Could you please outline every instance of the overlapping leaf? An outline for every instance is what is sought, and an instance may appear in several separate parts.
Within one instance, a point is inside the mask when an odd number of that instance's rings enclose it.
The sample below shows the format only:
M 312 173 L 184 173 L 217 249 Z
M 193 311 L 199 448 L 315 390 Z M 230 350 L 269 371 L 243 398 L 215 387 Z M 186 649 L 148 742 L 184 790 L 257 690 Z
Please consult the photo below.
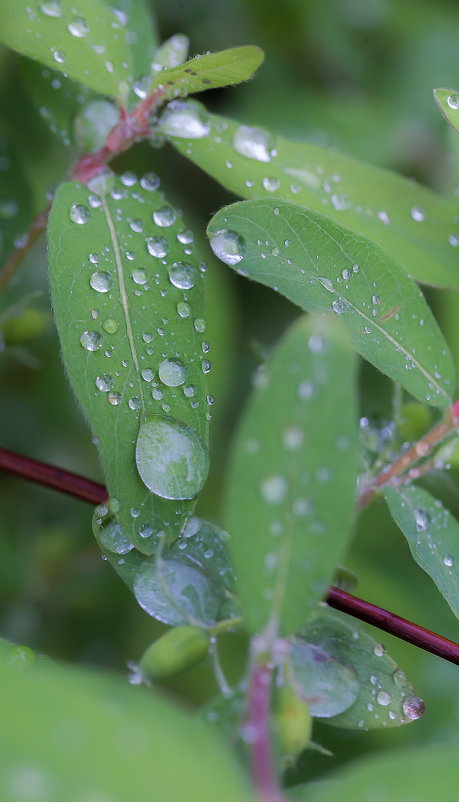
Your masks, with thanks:
M 356 484 L 356 441 L 355 358 L 339 324 L 334 319 L 301 319 L 296 322 L 276 348 L 269 363 L 260 376 L 238 432 L 229 474 L 226 502 L 226 520 L 241 599 L 250 629 L 257 632 L 269 621 L 286 633 L 296 630 L 323 596 L 336 566 L 341 560 L 349 538 Z
M 425 709 L 421 699 L 415 695 L 413 688 L 403 672 L 386 652 L 385 648 L 356 624 L 351 625 L 338 615 L 323 611 L 292 640 L 291 660 L 298 692 L 310 701 L 312 714 L 337 727 L 366 730 L 399 726 L 420 717 Z
M 102 0 L 32 0 L 17 0 L 13 3 L 8 0 L 0 0 L 0 14 L 2 21 L 0 28 L 0 41 L 20 53 L 61 72 L 103 94 L 118 96 L 126 90 L 122 87 L 132 78 L 131 56 L 124 24 Z
M 47 663 L 22 672 L 1 666 L 0 677 L 3 693 L 3 714 L 0 725 L 0 796 L 3 802 L 15 802 L 26 798 L 51 802 L 67 800 L 111 800 L 119 802 L 153 798 L 168 802 L 185 799 L 189 802 L 218 799 L 222 802 L 246 802 L 252 798 L 248 784 L 237 764 L 213 730 L 153 692 L 129 686 L 126 680 L 66 667 L 62 668 Z M 24 711 L 28 712 L 25 726 Z
M 125 29 L 127 42 L 130 50 L 132 65 L 132 74 L 135 80 L 149 74 L 154 52 L 159 43 L 155 20 L 152 7 L 148 0 L 104 0 L 105 4 L 112 9 Z
M 328 218 L 292 203 L 275 199 L 262 199 L 237 203 L 219 211 L 210 222 L 208 232 L 212 247 L 218 257 L 244 275 L 272 287 L 304 309 L 310 311 L 330 311 L 338 315 L 350 333 L 355 348 L 377 368 L 399 383 L 418 399 L 439 406 L 449 405 L 454 387 L 455 371 L 450 353 L 430 310 L 417 286 L 379 246 Z
M 205 374 L 210 365 L 203 351 L 207 351 L 201 265 L 193 250 L 192 234 L 157 190 L 159 180 L 151 173 L 138 180 L 132 173 L 115 180 L 108 177 L 98 183 L 100 195 L 75 182 L 62 185 L 56 194 L 49 222 L 49 252 L 52 301 L 66 369 L 73 388 L 96 437 L 110 495 L 116 500 L 110 504 L 126 537 L 145 554 L 153 553 L 162 530 L 168 543 L 177 536 L 206 477 L 208 467 Z
M 14 247 L 14 240 L 25 231 L 29 225 L 32 212 L 31 193 L 25 177 L 22 170 L 19 156 L 16 152 L 14 147 L 13 134 L 3 127 L 0 131 L 0 266 Z
M 413 485 L 395 488 L 387 487 L 384 492 L 385 498 L 392 516 L 406 538 L 415 561 L 431 577 L 457 617 L 459 617 L 459 524 L 449 511 L 427 491 L 422 488 Z
M 442 113 L 455 130 L 459 132 L 459 93 L 455 90 L 439 88 L 434 90 L 434 97 Z
M 351 157 L 321 146 L 276 137 L 263 129 L 249 127 L 216 115 L 207 115 L 199 137 L 177 127 L 175 131 L 168 125 L 167 135 L 178 150 L 230 190 L 243 198 L 276 197 L 295 202 L 323 214 L 378 243 L 406 272 L 422 283 L 446 287 L 459 287 L 459 227 L 457 221 L 457 204 L 447 200 L 427 189 L 394 173 L 360 162 Z

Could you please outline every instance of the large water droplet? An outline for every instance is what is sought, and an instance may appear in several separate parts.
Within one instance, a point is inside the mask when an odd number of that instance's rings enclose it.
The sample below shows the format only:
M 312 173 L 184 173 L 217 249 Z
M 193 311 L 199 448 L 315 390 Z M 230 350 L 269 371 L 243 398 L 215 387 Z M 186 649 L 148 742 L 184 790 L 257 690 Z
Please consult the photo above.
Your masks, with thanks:
M 176 219 L 176 212 L 171 206 L 165 205 L 155 211 L 152 216 L 154 221 L 157 226 L 162 227 L 167 227 L 172 226 Z
M 420 718 L 423 714 L 425 709 L 425 702 L 419 697 L 414 695 L 408 697 L 404 700 L 402 705 L 403 713 L 408 719 L 413 720 Z
M 80 225 L 86 224 L 89 220 L 91 215 L 90 209 L 84 205 L 80 204 L 73 204 L 70 209 L 69 216 L 71 221 Z
M 80 338 L 80 342 L 83 347 L 88 351 L 95 351 L 102 347 L 102 337 L 100 333 L 93 331 L 85 330 Z
M 155 415 L 141 424 L 136 445 L 136 463 L 139 474 L 145 485 L 154 493 L 163 498 L 180 500 L 194 498 L 201 490 L 207 477 L 209 466 L 208 451 L 195 429 L 176 419 L 161 415 Z
M 175 262 L 171 267 L 169 271 L 169 279 L 174 286 L 180 289 L 190 289 L 195 286 L 196 276 L 196 272 L 194 267 L 190 264 L 183 262 Z
M 176 387 L 181 385 L 185 382 L 187 375 L 187 369 L 185 365 L 177 359 L 166 359 L 160 364 L 158 372 L 160 380 L 166 385 L 170 387 Z
M 262 162 L 267 162 L 271 161 L 274 149 L 274 139 L 269 132 L 261 128 L 241 125 L 235 133 L 233 140 L 233 146 L 240 155 Z
M 147 250 L 149 254 L 157 258 L 162 258 L 166 256 L 168 252 L 169 248 L 169 244 L 167 240 L 163 237 L 154 237 L 147 239 Z
M 206 137 L 209 133 L 210 129 L 210 124 L 208 116 L 204 108 L 198 103 L 194 101 L 186 102 L 179 100 L 174 100 L 166 108 L 160 120 L 160 127 L 163 133 L 176 137 L 192 139 L 198 139 Z
M 211 248 L 217 257 L 226 264 L 233 266 L 239 263 L 244 257 L 246 247 L 245 242 L 241 236 L 233 231 L 225 230 L 221 230 L 214 233 L 209 234 Z
M 91 287 L 98 292 L 103 293 L 109 292 L 113 285 L 113 279 L 112 275 L 108 272 L 104 271 L 98 271 L 93 273 L 91 277 L 89 282 Z

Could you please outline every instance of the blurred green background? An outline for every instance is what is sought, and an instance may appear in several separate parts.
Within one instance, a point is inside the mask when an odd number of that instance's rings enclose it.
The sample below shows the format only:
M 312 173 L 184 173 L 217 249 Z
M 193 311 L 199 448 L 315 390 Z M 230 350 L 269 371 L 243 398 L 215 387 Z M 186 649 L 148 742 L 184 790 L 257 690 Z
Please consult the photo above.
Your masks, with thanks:
M 459 145 L 432 100 L 433 87 L 459 88 L 459 10 L 456 0 L 310 0 L 213 0 L 154 0 L 162 40 L 179 31 L 190 36 L 193 53 L 251 43 L 264 47 L 267 59 L 253 81 L 243 86 L 209 93 L 201 98 L 211 109 L 251 124 L 263 124 L 282 134 L 338 148 L 364 160 L 401 172 L 447 194 L 456 192 Z M 126 673 L 126 661 L 136 659 L 162 628 L 139 609 L 130 593 L 102 559 L 91 534 L 91 509 L 83 503 L 0 474 L 0 634 L 59 659 L 107 666 Z M 231 434 L 250 387 L 251 375 L 264 349 L 268 350 L 299 311 L 266 288 L 245 281 L 214 261 L 203 235 L 209 216 L 232 197 L 167 147 L 158 151 L 143 143 L 117 160 L 116 168 L 158 172 L 165 192 L 179 205 L 201 241 L 202 254 L 208 261 L 208 328 L 214 368 L 210 376 L 210 391 L 218 398 L 213 410 L 211 476 L 199 504 L 199 514 L 219 522 L 222 490 Z M 0 299 L 0 445 L 103 481 L 90 435 L 66 382 L 48 300 L 45 242 L 38 242 Z M 4 202 L 8 189 L 0 190 L 0 218 L 6 241 L 20 233 L 26 219 L 44 207 L 46 193 L 65 175 L 75 152 L 50 130 L 40 113 L 34 85 L 43 69 L 0 50 L 0 159 L 17 159 L 25 179 L 15 178 L 20 207 L 14 216 Z M 446 742 L 457 739 L 459 724 L 459 671 L 454 666 L 373 630 L 406 672 L 428 706 L 424 719 L 397 730 L 366 734 L 342 731 L 317 724 L 313 738 L 335 753 L 335 759 L 305 752 L 291 778 L 318 776 L 353 756 L 412 743 Z M 358 595 L 458 641 L 458 624 L 430 581 L 412 561 L 406 545 L 381 503 L 363 513 L 347 565 L 359 575 Z M 391 385 L 366 366 L 361 373 L 362 416 L 390 418 Z M 455 293 L 428 291 L 428 296 L 455 355 L 459 359 L 459 303 Z M 213 680 L 209 667 L 203 664 L 167 687 L 194 702 L 212 694 Z M 430 481 L 437 494 L 459 515 L 459 472 L 453 470 Z M 228 636 L 224 644 L 224 660 L 230 674 L 237 676 L 243 648 L 238 637 Z M 31 293 L 38 293 L 27 305 L 37 311 L 13 325 L 2 323 L 2 316 Z M 5 156 L 12 131 L 15 151 Z M 58 101 L 64 95 L 58 86 L 55 90 Z

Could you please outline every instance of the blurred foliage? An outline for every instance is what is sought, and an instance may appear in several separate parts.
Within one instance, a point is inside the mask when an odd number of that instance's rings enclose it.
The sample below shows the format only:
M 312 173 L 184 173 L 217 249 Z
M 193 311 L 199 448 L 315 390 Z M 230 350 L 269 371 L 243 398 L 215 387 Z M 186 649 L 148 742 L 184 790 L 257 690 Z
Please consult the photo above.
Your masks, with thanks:
M 213 0 L 154 0 L 162 40 L 179 31 L 190 36 L 193 53 L 252 43 L 266 49 L 266 61 L 253 81 L 239 88 L 209 91 L 206 101 L 211 109 L 250 123 L 268 125 L 279 133 L 339 148 L 360 158 L 416 178 L 444 193 L 454 193 L 457 182 L 458 145 L 432 99 L 434 86 L 459 87 L 459 11 L 456 0 L 284 0 Z M 153 637 L 165 630 L 137 607 L 131 595 L 100 555 L 91 533 L 91 509 L 80 502 L 3 475 L 0 481 L 0 634 L 60 659 L 103 664 L 125 671 L 126 661 L 138 658 Z M 210 215 L 233 198 L 169 148 L 159 151 L 142 144 L 117 159 L 115 169 L 154 170 L 161 176 L 162 184 L 194 229 L 201 231 L 201 248 L 208 256 L 208 329 L 214 367 L 209 379 L 218 403 L 213 407 L 211 475 L 199 505 L 199 515 L 219 523 L 221 490 L 230 439 L 260 354 L 274 343 L 298 311 L 270 290 L 239 278 L 215 263 L 203 235 Z M 67 384 L 49 311 L 44 241 L 39 242 L 0 299 L 0 318 L 30 292 L 42 323 L 33 338 L 21 336 L 20 317 L 14 326 L 16 344 L 0 336 L 0 393 L 1 446 L 102 480 L 90 434 Z M 442 743 L 457 739 L 459 720 L 456 667 L 376 631 L 428 704 L 422 720 L 396 731 L 359 734 L 316 725 L 313 738 L 336 754 L 335 760 L 315 752 L 306 752 L 288 778 L 291 783 L 323 773 L 358 755 L 410 743 Z M 359 577 L 358 595 L 458 641 L 458 624 L 426 575 L 413 563 L 406 544 L 381 503 L 363 513 L 347 564 Z M 1 125 L 15 132 L 14 147 L 31 190 L 32 205 L 36 213 L 46 205 L 45 195 L 65 173 L 73 157 L 72 150 L 52 133 L 29 98 L 25 71 L 11 53 L 0 51 Z M 391 419 L 391 383 L 367 365 L 361 371 L 362 415 Z M 449 342 L 459 359 L 459 298 L 453 293 L 430 292 L 429 296 Z M 166 686 L 195 702 L 212 694 L 213 680 L 208 662 Z M 459 471 L 453 468 L 447 475 L 430 478 L 429 486 L 457 516 Z M 242 650 L 242 638 L 227 635 L 223 640 L 223 662 L 233 679 L 239 674 Z

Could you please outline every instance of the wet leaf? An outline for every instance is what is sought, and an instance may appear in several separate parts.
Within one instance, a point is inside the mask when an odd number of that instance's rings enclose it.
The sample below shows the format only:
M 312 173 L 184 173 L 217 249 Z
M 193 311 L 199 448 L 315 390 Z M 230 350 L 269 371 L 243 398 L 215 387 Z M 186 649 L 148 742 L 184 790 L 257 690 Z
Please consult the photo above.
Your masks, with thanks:
M 318 713 L 311 712 L 333 726 L 351 729 L 375 729 L 399 726 L 420 717 L 424 710 L 424 703 L 415 694 L 409 681 L 391 657 L 387 654 L 383 645 L 377 642 L 354 621 L 351 626 L 344 617 L 322 611 L 310 624 L 303 628 L 293 643 L 292 659 L 296 681 L 306 697 L 318 691 Z M 341 700 L 342 712 L 333 713 Z M 309 645 L 310 653 L 304 649 L 304 641 Z M 353 694 L 354 698 L 350 704 L 346 704 Z M 352 684 L 351 677 L 357 680 L 356 684 Z
M 413 485 L 394 488 L 389 487 L 383 492 L 391 514 L 406 539 L 412 554 L 419 566 L 430 576 L 456 616 L 459 617 L 459 524 L 449 511 L 442 505 L 441 501 L 434 498 L 424 489 Z
M 213 525 L 196 518 L 189 518 L 181 538 L 163 554 L 145 559 L 137 571 L 134 581 L 134 592 L 139 605 L 150 615 L 168 625 L 175 626 L 186 623 L 201 626 L 212 626 L 218 621 L 239 616 L 239 612 L 234 593 L 234 579 L 229 561 L 227 546 L 228 535 Z
M 112 800 L 118 802 L 130 802 L 134 799 L 160 799 L 164 802 L 186 799 L 190 802 L 201 802 L 203 798 L 232 802 L 245 802 L 252 799 L 247 781 L 237 763 L 212 728 L 185 713 L 150 689 L 131 688 L 125 680 L 105 674 L 48 665 L 36 665 L 26 672 L 4 667 L 0 669 L 4 713 L 0 725 L 0 796 L 3 802 L 15 802 L 26 798 L 51 802 L 66 800 Z M 24 710 L 29 716 L 24 727 Z M 176 769 L 179 755 L 180 770 Z
M 230 119 L 214 115 L 207 115 L 207 133 L 199 138 L 189 136 L 186 130 L 170 130 L 166 132 L 177 150 L 203 169 L 229 190 L 244 198 L 254 198 L 274 196 L 297 203 L 327 216 L 376 243 L 410 275 L 422 283 L 446 287 L 459 287 L 458 255 L 459 229 L 457 222 L 457 204 L 397 174 L 367 164 L 328 148 L 275 136 L 263 129 L 242 126 Z
M 154 52 L 159 43 L 156 22 L 152 5 L 146 0 L 104 0 L 104 3 L 114 11 L 119 21 L 123 26 L 126 32 L 126 39 L 130 50 L 132 65 L 132 77 L 137 81 L 150 73 Z
M 328 218 L 291 203 L 274 199 L 236 203 L 219 211 L 209 223 L 208 234 L 213 250 L 218 257 L 244 275 L 272 287 L 307 311 L 323 311 L 337 314 L 350 333 L 354 345 L 361 355 L 420 400 L 439 406 L 450 405 L 455 373 L 452 359 L 441 333 L 419 289 L 394 261 L 373 242 L 337 224 Z
M 237 84 L 250 79 L 263 60 L 264 56 L 263 52 L 260 48 L 253 46 L 244 46 L 213 53 L 196 56 L 183 64 L 174 68 L 161 71 L 155 79 L 150 91 L 162 87 L 164 91 L 163 99 L 171 99 L 211 89 Z
M 231 695 L 225 696 L 219 695 L 211 698 L 203 707 L 198 710 L 198 717 L 210 724 L 232 743 L 236 742 L 240 736 L 240 728 L 247 716 L 247 687 L 237 686 Z
M 13 134 L 4 128 L 0 128 L 0 267 L 14 247 L 15 239 L 26 230 L 30 222 L 32 211 L 31 193 L 22 169 L 19 154 L 15 151 Z
M 435 100 L 443 115 L 453 127 L 457 131 L 459 132 L 459 93 L 455 90 L 439 88 L 433 90 Z
M 372 795 L 395 802 L 406 802 L 411 799 L 420 802 L 451 802 L 451 788 L 456 786 L 459 776 L 456 745 L 448 745 L 434 746 L 430 744 L 426 747 L 413 747 L 408 751 L 404 750 L 362 759 L 341 771 L 334 773 L 332 781 L 321 782 L 299 787 L 290 798 L 310 802 L 327 802 L 331 799 L 338 797 L 341 802 L 368 802 Z
M 275 349 L 270 361 L 257 376 L 256 387 L 239 427 L 228 477 L 225 515 L 241 598 L 250 631 L 259 631 L 269 621 L 287 634 L 299 627 L 324 594 L 335 567 L 341 560 L 349 539 L 356 484 L 356 442 L 355 359 L 342 329 L 336 320 L 301 317 L 290 329 Z
M 139 180 L 131 173 L 98 181 L 100 195 L 75 182 L 60 186 L 54 201 L 49 224 L 50 277 L 53 306 L 65 364 L 72 386 L 97 440 L 110 496 L 116 500 L 111 507 L 125 536 L 143 553 L 153 553 L 163 530 L 169 543 L 177 536 L 194 504 L 190 490 L 196 495 L 206 478 L 207 408 L 205 389 L 206 351 L 202 271 L 192 243 L 193 236 L 157 189 L 160 180 L 150 173 Z M 150 437 L 152 429 L 161 433 L 161 437 Z M 150 452 L 143 447 L 147 434 Z
M 47 66 L 57 70 L 103 94 L 117 96 L 124 94 L 127 82 L 131 80 L 131 62 L 125 27 L 111 9 L 101 0 L 36 0 L 32 3 L 28 0 L 16 0 L 13 4 L 8 0 L 0 0 L 0 13 L 2 20 L 0 31 L 0 41 L 12 49 Z

